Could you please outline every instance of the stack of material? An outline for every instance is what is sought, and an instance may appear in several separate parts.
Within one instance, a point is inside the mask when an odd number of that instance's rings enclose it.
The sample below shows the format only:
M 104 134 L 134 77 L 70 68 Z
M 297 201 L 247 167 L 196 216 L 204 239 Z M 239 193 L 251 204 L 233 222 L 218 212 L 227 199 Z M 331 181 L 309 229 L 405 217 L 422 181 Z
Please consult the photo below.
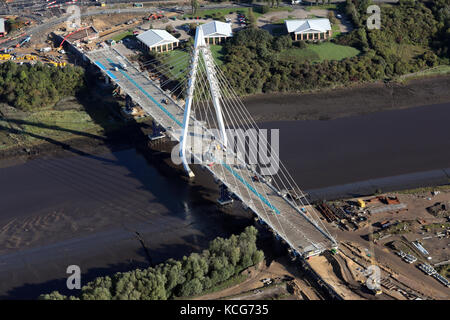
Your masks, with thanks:
M 398 204 L 394 204 L 378 207 L 372 209 L 369 209 L 370 214 L 374 214 L 384 212 L 394 211 L 398 211 L 403 210 L 407 208 L 406 204 L 402 203 Z

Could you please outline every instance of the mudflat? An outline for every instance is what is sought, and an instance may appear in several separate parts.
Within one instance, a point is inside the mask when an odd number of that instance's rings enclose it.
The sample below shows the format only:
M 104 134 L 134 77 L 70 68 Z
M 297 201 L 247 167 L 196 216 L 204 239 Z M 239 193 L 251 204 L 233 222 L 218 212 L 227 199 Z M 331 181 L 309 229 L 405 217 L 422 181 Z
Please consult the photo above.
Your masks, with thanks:
M 380 83 L 366 84 L 356 87 L 324 90 L 319 92 L 302 94 L 266 94 L 247 97 L 243 102 L 256 122 L 272 121 L 313 120 L 326 120 L 390 110 L 445 103 L 450 101 L 450 76 L 435 77 L 412 80 L 406 83 Z

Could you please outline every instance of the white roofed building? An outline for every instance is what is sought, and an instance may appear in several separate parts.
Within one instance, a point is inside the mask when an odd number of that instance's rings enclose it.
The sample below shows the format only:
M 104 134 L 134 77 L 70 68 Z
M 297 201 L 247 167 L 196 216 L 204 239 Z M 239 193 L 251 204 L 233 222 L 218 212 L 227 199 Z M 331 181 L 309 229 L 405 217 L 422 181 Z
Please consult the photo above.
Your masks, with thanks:
M 219 21 L 212 21 L 201 25 L 202 30 L 204 34 L 205 42 L 209 44 L 215 44 L 222 43 L 227 37 L 232 37 L 232 31 L 230 23 L 226 23 Z
M 4 18 L 0 18 L 0 36 L 5 36 L 6 34 L 5 24 L 5 20 Z
M 330 38 L 332 35 L 332 30 L 330 21 L 326 18 L 320 18 L 316 19 L 306 19 L 290 20 L 286 20 L 285 23 L 288 33 L 293 34 L 293 38 L 295 41 L 300 40 L 324 40 Z
M 179 40 L 177 39 L 165 30 L 151 29 L 137 36 L 137 38 L 142 45 L 150 51 L 161 52 L 172 50 L 179 45 Z

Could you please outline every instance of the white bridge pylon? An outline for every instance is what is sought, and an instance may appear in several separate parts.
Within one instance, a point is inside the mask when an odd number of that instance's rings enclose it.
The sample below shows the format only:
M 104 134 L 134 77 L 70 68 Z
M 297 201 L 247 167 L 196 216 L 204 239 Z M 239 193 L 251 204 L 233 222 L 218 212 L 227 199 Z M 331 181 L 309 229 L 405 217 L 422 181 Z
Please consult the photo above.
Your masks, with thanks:
M 194 97 L 194 91 L 199 65 L 199 59 L 203 59 L 206 71 L 207 80 L 209 85 L 209 89 L 215 111 L 217 121 L 219 128 L 220 138 L 219 140 L 222 145 L 222 148 L 226 149 L 227 142 L 227 138 L 220 99 L 221 98 L 212 55 L 209 46 L 206 44 L 203 32 L 201 26 L 197 26 L 192 61 L 191 60 L 192 66 L 190 72 L 185 105 L 182 131 L 182 135 L 180 141 L 180 147 L 179 154 L 186 172 L 191 178 L 195 176 L 188 164 L 186 157 L 187 151 L 186 152 L 188 138 L 189 122 L 191 115 L 192 104 Z

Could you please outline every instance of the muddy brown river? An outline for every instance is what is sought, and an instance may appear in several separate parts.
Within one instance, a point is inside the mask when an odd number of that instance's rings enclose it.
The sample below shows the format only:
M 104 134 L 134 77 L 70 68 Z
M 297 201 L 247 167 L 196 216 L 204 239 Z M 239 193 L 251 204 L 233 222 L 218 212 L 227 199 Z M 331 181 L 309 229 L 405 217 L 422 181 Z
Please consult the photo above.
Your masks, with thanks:
M 252 218 L 235 203 L 233 208 L 219 210 L 216 204 L 217 188 L 211 178 L 199 172 L 198 179 L 192 184 L 168 175 L 156 165 L 149 162 L 134 149 L 97 155 L 56 158 L 42 158 L 0 169 L 0 297 L 8 299 L 35 298 L 41 293 L 57 290 L 65 293 L 66 269 L 71 264 L 79 265 L 82 271 L 82 284 L 96 276 L 145 266 L 163 261 L 170 257 L 179 258 L 190 252 L 204 248 L 209 241 L 217 236 L 228 236 L 241 230 L 252 222 Z M 331 120 L 265 122 L 262 127 L 280 129 L 280 155 L 299 185 L 322 197 L 365 192 L 380 185 L 384 189 L 448 182 L 450 163 L 450 103 L 400 110 L 388 111 Z

